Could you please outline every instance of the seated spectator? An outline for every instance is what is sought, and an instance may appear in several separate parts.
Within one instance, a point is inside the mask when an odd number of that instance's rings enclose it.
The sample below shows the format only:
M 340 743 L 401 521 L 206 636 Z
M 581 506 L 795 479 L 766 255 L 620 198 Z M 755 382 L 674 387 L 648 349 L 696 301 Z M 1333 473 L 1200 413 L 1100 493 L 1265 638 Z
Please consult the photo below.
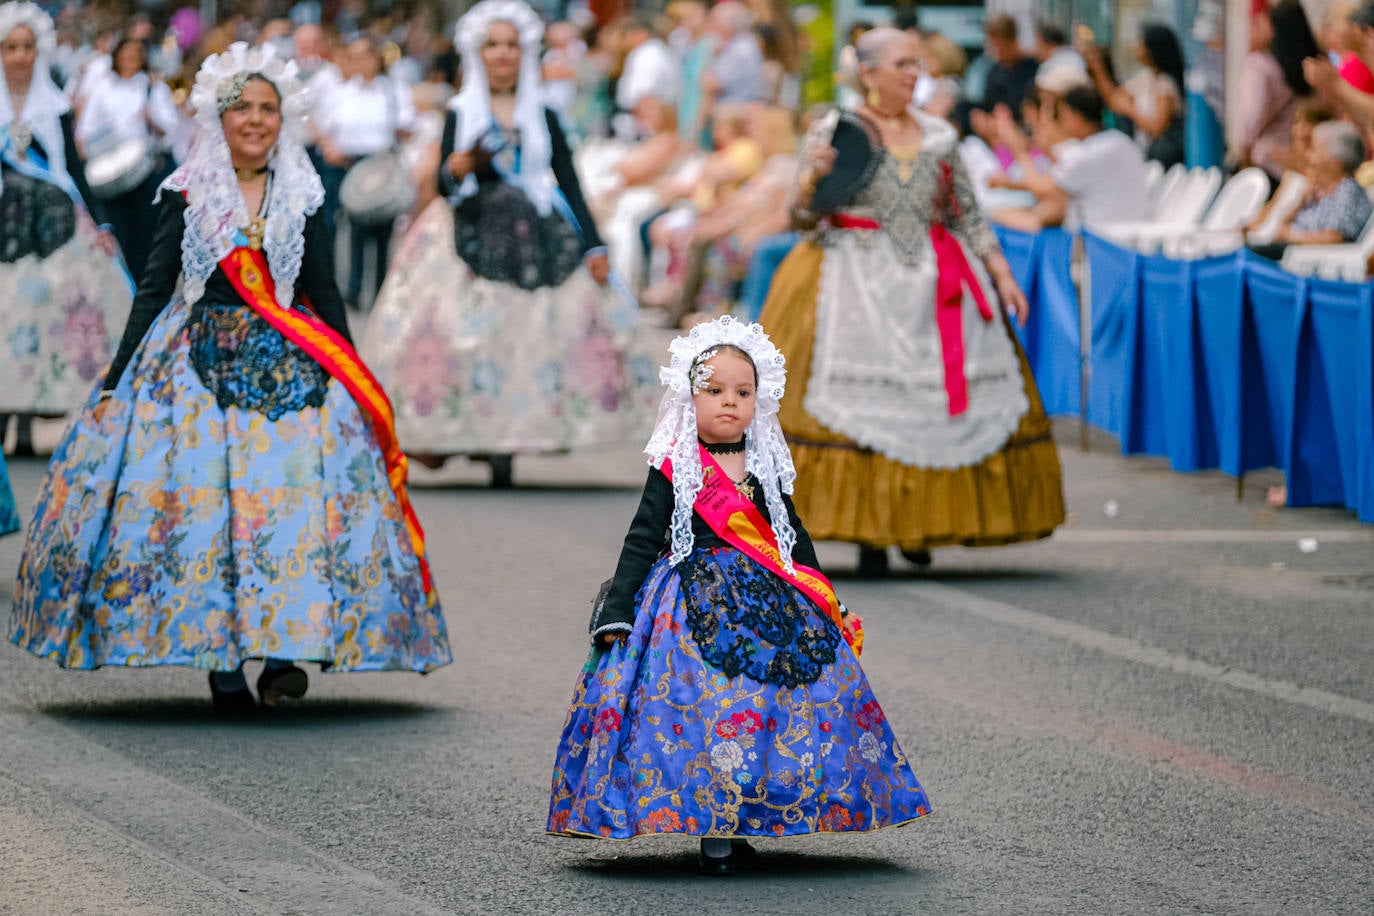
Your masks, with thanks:
M 922 44 L 925 69 L 933 84 L 929 98 L 922 106 L 926 112 L 941 118 L 950 119 L 957 105 L 963 98 L 963 87 L 960 79 L 967 65 L 967 56 L 961 48 L 941 33 L 932 32 L 924 36 Z
M 1041 115 L 1053 120 L 1047 127 L 1058 141 L 1053 150 L 1056 162 L 1046 170 L 1040 168 L 1031 157 L 1031 139 L 1013 123 L 1008 112 L 998 113 L 999 139 L 1014 151 L 1024 174 L 1024 186 L 1038 197 L 1035 207 L 1000 211 L 993 214 L 991 219 L 1016 230 L 1033 232 L 1047 226 L 1061 225 L 1070 230 L 1116 221 L 1142 219 L 1146 213 L 1146 179 L 1144 159 L 1137 145 L 1120 132 L 1103 128 L 1104 103 L 1098 91 L 1087 87 L 1074 87 Z
M 1035 56 L 1038 62 L 1037 78 L 1048 76 L 1051 72 L 1062 69 L 1073 71 L 1086 76 L 1087 70 L 1086 64 L 1081 54 L 1068 45 L 1068 40 L 1064 29 L 1057 24 L 1049 21 L 1041 21 L 1037 26 Z
M 1247 233 L 1258 231 L 1266 224 L 1276 203 L 1289 197 L 1284 188 L 1295 181 L 1306 187 L 1308 181 L 1307 172 L 1309 163 L 1313 130 L 1317 125 L 1335 120 L 1336 114 L 1331 106 L 1319 100 L 1313 100 L 1300 105 L 1297 109 L 1291 131 L 1291 144 L 1278 159 L 1284 166 L 1285 170 L 1278 187 L 1254 218 L 1245 228 Z M 1271 237 L 1261 240 L 1265 242 L 1274 241 Z
M 1351 243 L 1359 239 L 1374 210 L 1374 204 L 1352 176 L 1366 158 L 1366 148 L 1357 128 L 1344 121 L 1330 121 L 1313 127 L 1307 174 L 1310 184 L 1308 199 L 1288 223 L 1283 226 L 1271 244 L 1251 246 L 1258 254 L 1277 259 L 1288 245 Z

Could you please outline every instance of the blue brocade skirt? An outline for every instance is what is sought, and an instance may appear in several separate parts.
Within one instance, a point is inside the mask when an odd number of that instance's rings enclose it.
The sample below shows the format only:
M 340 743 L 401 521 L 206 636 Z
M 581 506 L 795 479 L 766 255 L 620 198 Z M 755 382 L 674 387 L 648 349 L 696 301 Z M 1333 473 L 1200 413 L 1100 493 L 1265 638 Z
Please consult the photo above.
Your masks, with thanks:
M 21 561 L 12 624 L 12 642 L 65 667 L 180 665 L 231 671 L 250 657 L 320 662 L 328 671 L 431 670 L 452 661 L 446 630 L 437 602 L 428 602 L 414 551 L 370 426 L 345 388 L 243 304 L 189 306 L 177 299 L 149 330 L 108 404 L 103 421 L 94 418 L 98 389 L 76 416 L 47 471 Z
M 700 549 L 676 568 L 660 558 L 641 590 L 634 630 L 626 642 L 594 656 L 576 686 L 556 758 L 547 830 L 555 834 L 625 839 L 647 834 L 674 833 L 701 836 L 786 836 L 815 833 L 868 831 L 902 824 L 929 814 L 930 805 L 851 650 L 809 599 L 738 551 Z

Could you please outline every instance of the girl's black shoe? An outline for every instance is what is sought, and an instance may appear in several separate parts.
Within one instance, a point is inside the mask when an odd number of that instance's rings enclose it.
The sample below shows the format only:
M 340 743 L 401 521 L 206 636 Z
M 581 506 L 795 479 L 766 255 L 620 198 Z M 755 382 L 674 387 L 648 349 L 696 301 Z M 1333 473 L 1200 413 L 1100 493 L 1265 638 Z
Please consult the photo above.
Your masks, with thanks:
M 265 668 L 258 679 L 257 688 L 261 704 L 266 708 L 276 708 L 282 699 L 299 699 L 306 694 L 308 687 L 308 677 L 305 671 L 294 665 L 281 668 Z
M 214 710 L 218 713 L 226 715 L 243 715 L 252 713 L 256 710 L 257 702 L 254 698 L 252 692 L 246 689 L 231 691 L 221 691 L 217 686 L 212 672 L 209 677 L 209 683 Z
M 909 563 L 922 568 L 929 567 L 932 563 L 932 556 L 930 550 L 926 549 L 918 549 L 914 550 L 903 550 L 902 555 Z
M 698 869 L 701 874 L 712 876 L 726 876 L 736 874 L 736 856 L 733 852 L 723 857 L 708 856 L 700 851 L 698 855 Z

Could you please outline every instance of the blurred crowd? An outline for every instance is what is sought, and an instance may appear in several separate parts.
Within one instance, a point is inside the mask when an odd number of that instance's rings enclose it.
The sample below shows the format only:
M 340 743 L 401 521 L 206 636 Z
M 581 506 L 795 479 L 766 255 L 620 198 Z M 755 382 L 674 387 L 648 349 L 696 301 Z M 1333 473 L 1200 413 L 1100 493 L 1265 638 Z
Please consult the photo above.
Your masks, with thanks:
M 1297 175 L 1304 186 L 1277 242 L 1352 240 L 1362 232 L 1370 204 L 1361 190 L 1374 177 L 1366 162 L 1374 110 L 1374 7 L 1337 0 L 1314 29 L 1298 0 L 1254 1 L 1239 101 L 1241 132 L 1224 145 L 1224 20 L 1221 5 L 1204 1 L 1187 43 L 1161 22 L 1141 25 L 1129 78 L 1119 79 L 1115 60 L 1086 28 L 1043 20 L 1029 36 L 1008 16 L 987 18 L 982 49 L 970 49 L 921 26 L 913 7 L 894 7 L 893 24 L 920 39 L 921 71 L 913 104 L 956 125 L 981 203 L 997 221 L 1019 230 L 1145 217 L 1146 164 L 1261 168 L 1276 189 Z M 749 288 L 750 264 L 778 257 L 790 244 L 788 202 L 795 184 L 797 151 L 811 125 L 830 105 L 858 106 L 853 43 L 872 23 L 850 23 L 847 48 L 830 43 L 831 22 L 781 0 L 670 0 L 661 14 L 634 13 L 603 23 L 582 6 L 546 29 L 542 62 L 546 104 L 562 118 L 615 271 L 647 306 L 661 308 L 674 324 L 694 312 L 757 311 L 766 290 Z M 195 128 L 184 105 L 199 61 L 238 40 L 269 43 L 296 60 L 312 86 L 312 153 L 326 184 L 329 224 L 347 235 L 345 297 L 354 307 L 367 308 L 383 282 L 393 238 L 437 196 L 438 149 L 446 104 L 460 86 L 461 66 L 448 25 L 430 3 L 393 4 L 378 12 L 357 0 L 326 8 L 306 0 L 277 20 L 233 15 L 206 30 L 195 7 L 111 20 L 96 7 L 68 7 L 59 14 L 54 78 L 75 103 L 77 149 L 88 165 L 103 155 L 115 170 L 139 148 L 156 164 L 144 181 L 103 194 L 100 217 L 111 226 L 136 277 L 150 233 L 152 188 L 187 154 Z M 406 211 L 377 218 L 340 198 L 345 177 L 358 163 L 383 153 L 400 161 L 415 195 Z

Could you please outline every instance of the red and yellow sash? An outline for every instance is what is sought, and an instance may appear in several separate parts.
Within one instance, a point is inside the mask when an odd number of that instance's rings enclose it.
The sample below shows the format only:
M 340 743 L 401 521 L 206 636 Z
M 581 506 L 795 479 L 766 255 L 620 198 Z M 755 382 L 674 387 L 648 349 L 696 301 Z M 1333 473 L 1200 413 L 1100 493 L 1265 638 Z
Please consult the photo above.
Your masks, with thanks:
M 704 482 L 693 509 L 719 537 L 798 589 L 815 603 L 839 629 L 857 656 L 861 653 L 863 638 L 862 626 L 856 617 L 853 636 L 844 627 L 840 602 L 829 579 L 818 570 L 793 562 L 794 572 L 789 573 L 783 565 L 776 534 L 768 521 L 753 503 L 743 497 L 704 446 L 698 445 Z M 661 470 L 672 481 L 672 461 L 665 461 Z
M 219 263 L 228 279 L 246 303 L 287 339 L 299 347 L 345 387 L 369 421 L 384 458 L 390 486 L 396 497 L 420 566 L 427 602 L 432 606 L 436 600 L 424 543 L 424 535 L 409 499 L 406 487 L 408 460 L 402 452 L 395 432 L 393 408 L 380 384 L 362 362 L 352 345 L 315 315 L 281 307 L 276 300 L 274 283 L 264 253 L 245 247 L 236 247 Z

